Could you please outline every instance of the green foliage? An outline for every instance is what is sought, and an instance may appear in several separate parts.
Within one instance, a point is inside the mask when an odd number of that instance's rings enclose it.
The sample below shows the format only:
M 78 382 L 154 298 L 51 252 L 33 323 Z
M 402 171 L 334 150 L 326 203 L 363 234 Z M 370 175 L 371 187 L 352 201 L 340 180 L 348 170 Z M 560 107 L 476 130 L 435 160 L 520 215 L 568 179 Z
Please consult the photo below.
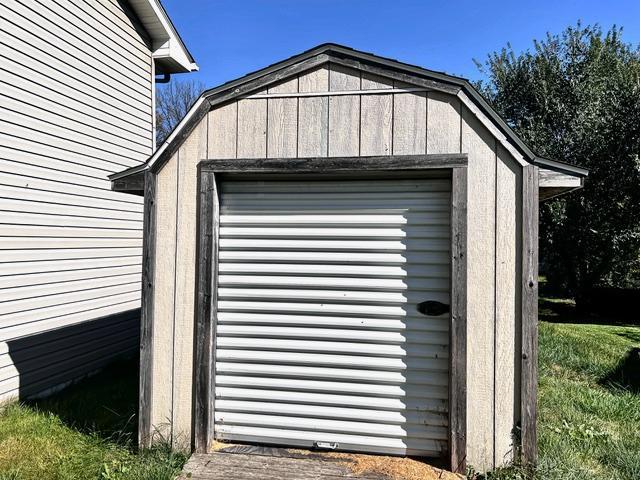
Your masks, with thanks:
M 524 141 L 539 155 L 588 168 L 590 172 L 584 189 L 541 205 L 540 251 L 544 269 L 551 287 L 577 296 L 595 286 L 639 287 L 640 280 L 640 50 L 622 41 L 622 29 L 614 27 L 604 35 L 599 26 L 583 26 L 579 24 L 558 35 L 548 35 L 544 41 L 535 41 L 533 50 L 517 54 L 509 45 L 501 51 L 490 54 L 484 65 L 477 64 L 489 81 L 479 83 L 478 87 L 483 94 Z

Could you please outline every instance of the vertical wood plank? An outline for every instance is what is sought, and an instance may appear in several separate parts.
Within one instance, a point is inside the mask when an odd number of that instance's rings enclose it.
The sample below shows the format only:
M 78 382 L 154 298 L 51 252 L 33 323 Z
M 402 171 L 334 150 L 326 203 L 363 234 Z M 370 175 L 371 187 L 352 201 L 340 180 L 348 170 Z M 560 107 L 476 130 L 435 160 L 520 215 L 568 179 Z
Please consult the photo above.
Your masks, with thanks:
M 521 248 L 521 204 L 520 199 L 522 194 L 521 175 L 521 167 L 505 148 L 499 146 L 496 177 L 496 273 L 495 277 L 496 303 L 495 338 L 495 403 L 494 407 L 495 445 L 494 463 L 497 467 L 505 465 L 512 461 L 514 448 L 512 437 L 512 431 L 515 425 L 516 415 L 517 382 L 516 378 L 516 344 L 519 344 L 516 327 L 519 320 L 520 299 L 521 295 L 520 288 L 521 269 L 519 259 Z
M 223 158 L 236 158 L 237 128 L 237 122 L 238 104 L 234 102 L 223 106 L 217 107 L 209 112 L 208 145 L 207 157 L 212 159 Z
M 156 240 L 155 247 L 158 254 L 155 259 L 154 282 L 153 329 L 153 387 L 151 425 L 151 434 L 157 433 L 165 438 L 169 438 L 172 419 L 173 335 L 175 310 L 174 299 L 175 289 L 177 206 L 178 187 L 177 183 L 179 164 L 179 153 L 175 153 L 156 176 Z
M 426 92 L 395 94 L 394 99 L 393 126 L 393 155 L 407 155 L 422 154 L 426 153 L 427 103 Z M 396 82 L 395 88 L 407 88 L 412 85 Z
M 140 360 L 138 442 L 141 448 L 146 448 L 150 446 L 151 437 L 153 389 L 153 324 L 154 296 L 155 280 L 154 276 L 155 262 L 156 232 L 156 176 L 149 171 L 145 171 L 144 196 L 144 211 L 143 226 L 144 230 L 142 275 L 141 311 Z
M 468 339 L 468 416 L 467 420 L 468 462 L 480 470 L 493 469 L 494 430 L 493 419 L 494 375 L 495 269 L 495 186 L 496 164 L 495 139 L 468 110 L 463 109 L 462 142 L 462 151 L 469 152 L 468 169 L 468 289 Z
M 360 155 L 364 156 L 381 155 L 391 155 L 392 146 L 393 94 L 383 95 L 379 94 L 371 95 L 362 94 L 361 99 Z M 393 89 L 393 80 L 363 72 L 361 90 L 382 89 Z
M 450 436 L 449 440 L 450 450 L 450 469 L 455 472 L 465 473 L 466 469 L 467 452 L 467 259 L 467 167 L 458 167 L 452 169 L 451 230 L 451 322 L 449 334 L 450 358 L 449 415 Z
M 214 436 L 214 355 L 216 289 L 214 284 L 216 276 L 217 260 L 217 238 L 216 234 L 219 215 L 218 193 L 213 172 L 202 170 L 199 175 L 197 215 L 197 253 L 195 279 L 196 286 L 195 333 L 194 412 L 194 448 L 197 453 L 207 453 Z
M 521 347 L 521 424 L 522 458 L 524 463 L 531 466 L 535 465 L 537 457 L 537 433 L 536 429 L 537 411 L 537 371 L 538 349 L 538 200 L 538 167 L 530 165 L 523 167 L 522 194 L 522 287 L 521 327 L 522 334 Z
M 265 158 L 267 145 L 267 99 L 242 99 L 238 101 L 238 123 L 237 158 Z
M 297 135 L 298 113 L 298 98 L 270 98 L 268 101 L 268 125 L 267 156 L 271 158 L 292 158 L 297 156 Z M 298 79 L 294 78 L 269 88 L 268 93 L 294 93 L 298 91 Z
M 328 97 L 307 97 L 299 98 L 298 141 L 298 157 L 323 157 L 328 155 L 328 115 L 329 101 Z M 327 65 L 300 75 L 299 80 L 299 92 L 324 92 L 329 90 L 329 71 Z
M 360 143 L 360 97 L 356 95 L 329 96 L 329 156 L 358 156 Z M 334 64 L 330 64 L 329 85 L 330 91 L 338 91 L 359 90 L 361 86 L 360 79 L 360 71 Z
M 457 97 L 439 92 L 429 92 L 427 103 L 427 153 L 431 154 L 460 152 L 460 147 L 461 129 L 460 114 L 461 104 Z
M 193 337 L 194 293 L 196 234 L 197 162 L 207 154 L 207 116 L 194 130 L 179 150 L 180 163 L 178 181 L 178 205 L 177 228 L 179 233 L 177 239 L 174 342 L 173 383 L 173 439 L 174 447 L 185 450 L 191 446 L 192 406 L 192 393 Z

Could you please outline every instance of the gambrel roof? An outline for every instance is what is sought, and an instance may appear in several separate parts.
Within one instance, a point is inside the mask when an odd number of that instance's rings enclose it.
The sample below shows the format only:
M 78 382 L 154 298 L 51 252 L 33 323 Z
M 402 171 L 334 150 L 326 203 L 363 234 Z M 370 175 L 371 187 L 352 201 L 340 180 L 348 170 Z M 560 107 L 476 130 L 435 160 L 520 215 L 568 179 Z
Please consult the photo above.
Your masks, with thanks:
M 285 60 L 203 92 L 184 118 L 176 127 L 165 141 L 145 163 L 128 169 L 110 176 L 112 182 L 137 174 L 146 170 L 158 171 L 166 161 L 178 148 L 208 111 L 215 106 L 248 95 L 286 78 L 327 63 L 335 63 L 429 89 L 457 96 L 461 101 L 514 157 L 521 164 L 533 164 L 562 175 L 579 179 L 579 186 L 588 173 L 586 169 L 538 156 L 525 144 L 477 91 L 467 79 L 430 70 L 331 43 L 321 45 Z

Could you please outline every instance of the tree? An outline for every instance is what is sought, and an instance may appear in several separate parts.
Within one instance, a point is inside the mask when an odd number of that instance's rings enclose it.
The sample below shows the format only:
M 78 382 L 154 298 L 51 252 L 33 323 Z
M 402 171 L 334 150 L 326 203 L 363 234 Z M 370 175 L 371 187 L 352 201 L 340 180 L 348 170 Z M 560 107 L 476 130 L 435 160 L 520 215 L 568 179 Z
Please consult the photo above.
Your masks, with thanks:
M 159 146 L 166 139 L 173 129 L 183 118 L 204 89 L 203 83 L 190 80 L 184 81 L 172 80 L 168 84 L 158 85 L 156 97 L 156 144 Z
M 599 25 L 583 27 L 580 23 L 558 35 L 548 35 L 544 41 L 534 41 L 534 50 L 516 54 L 510 45 L 500 51 L 490 54 L 484 64 L 476 63 L 489 80 L 477 84 L 481 91 L 494 107 L 529 146 L 539 155 L 588 168 L 590 172 L 583 189 L 540 205 L 540 247 L 542 271 L 546 274 L 550 286 L 575 296 L 578 300 L 592 288 L 600 286 L 640 287 L 640 49 L 622 41 L 622 29 L 614 27 L 604 35 Z

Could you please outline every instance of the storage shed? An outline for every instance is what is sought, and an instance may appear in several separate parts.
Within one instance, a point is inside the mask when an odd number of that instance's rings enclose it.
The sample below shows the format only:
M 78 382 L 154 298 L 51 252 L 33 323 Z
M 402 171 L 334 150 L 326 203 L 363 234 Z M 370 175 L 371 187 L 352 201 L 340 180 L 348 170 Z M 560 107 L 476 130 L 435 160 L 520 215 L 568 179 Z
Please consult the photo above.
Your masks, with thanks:
M 581 187 L 587 171 L 534 155 L 465 80 L 328 43 L 204 93 L 162 147 L 145 164 L 111 176 L 113 189 L 145 195 L 145 223 L 139 437 L 145 446 L 159 433 L 200 452 L 211 450 L 214 440 L 444 458 L 453 470 L 463 471 L 467 463 L 482 470 L 505 464 L 521 453 L 526 461 L 535 461 L 537 329 L 537 250 L 538 200 Z

